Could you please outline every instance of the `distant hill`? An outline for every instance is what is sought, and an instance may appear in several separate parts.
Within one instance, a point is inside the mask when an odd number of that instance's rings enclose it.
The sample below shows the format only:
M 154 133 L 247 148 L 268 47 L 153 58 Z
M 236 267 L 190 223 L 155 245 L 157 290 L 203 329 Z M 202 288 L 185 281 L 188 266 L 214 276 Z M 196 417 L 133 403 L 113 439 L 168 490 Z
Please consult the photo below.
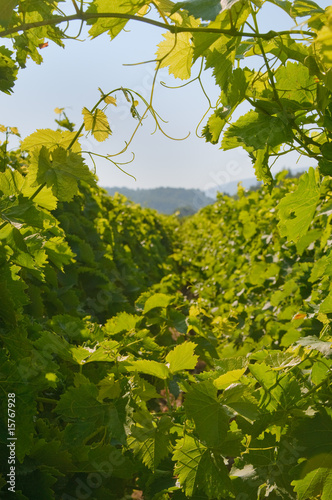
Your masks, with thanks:
M 203 191 L 196 189 L 162 187 L 150 189 L 139 189 L 135 190 L 124 187 L 106 187 L 104 188 L 112 197 L 116 192 L 122 194 L 134 202 L 139 204 L 144 207 L 152 208 L 164 214 L 171 214 L 178 210 L 184 215 L 189 215 L 195 213 L 201 208 L 209 204 L 214 203 L 215 199 L 207 196 Z
M 245 189 L 249 190 L 253 189 L 257 189 L 262 183 L 257 181 L 258 180 L 254 177 L 244 179 L 232 181 L 228 183 L 222 184 L 218 186 L 213 187 L 206 191 L 206 195 L 212 198 L 215 198 L 217 193 L 218 192 L 226 194 L 230 196 L 234 196 L 237 192 L 237 187 L 240 181 Z M 303 167 L 298 167 L 300 168 L 284 169 L 289 171 L 287 177 L 298 177 L 307 170 Z M 275 177 L 275 174 L 272 175 Z
M 261 183 L 254 177 L 250 178 L 234 181 L 214 187 L 204 192 L 198 189 L 162 187 L 150 189 L 132 189 L 124 187 L 104 187 L 110 196 L 114 196 L 115 193 L 119 193 L 125 196 L 130 200 L 144 207 L 152 208 L 163 214 L 171 214 L 178 210 L 183 216 L 195 214 L 201 208 L 215 202 L 217 191 L 231 196 L 235 196 L 239 181 L 245 189 L 257 189 Z M 288 176 L 292 177 L 296 177 L 302 174 L 304 169 L 296 168 L 289 172 Z
M 256 187 L 263 183 L 257 181 L 257 179 L 253 177 L 254 178 L 249 178 L 240 180 L 232 181 L 209 189 L 206 194 L 210 197 L 215 198 L 218 192 L 226 194 L 230 196 L 234 196 L 237 192 L 237 187 L 240 182 L 245 189 L 257 188 Z

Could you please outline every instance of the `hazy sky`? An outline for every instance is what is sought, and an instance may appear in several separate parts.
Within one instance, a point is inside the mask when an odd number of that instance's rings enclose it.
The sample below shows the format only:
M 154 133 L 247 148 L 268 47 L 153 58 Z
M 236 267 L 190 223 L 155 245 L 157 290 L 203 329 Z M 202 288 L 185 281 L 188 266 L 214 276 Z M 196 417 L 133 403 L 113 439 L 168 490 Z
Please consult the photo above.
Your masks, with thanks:
M 38 128 L 52 128 L 56 126 L 54 108 L 63 106 L 71 120 L 80 126 L 82 119 L 81 113 L 83 106 L 91 109 L 100 97 L 98 86 L 106 93 L 121 86 L 131 88 L 149 98 L 155 63 L 136 66 L 123 66 L 124 63 L 134 63 L 153 59 L 157 45 L 162 39 L 162 29 L 132 21 L 126 26 L 130 31 L 121 34 L 111 42 L 107 35 L 81 42 L 68 40 L 64 50 L 52 43 L 40 51 L 45 61 L 39 66 L 31 61 L 20 71 L 13 95 L 0 94 L 1 117 L 0 124 L 18 127 L 23 138 Z M 152 119 L 146 120 L 130 146 L 127 153 L 117 158 L 120 162 L 129 161 L 132 152 L 136 153 L 134 161 L 123 168 L 136 177 L 136 182 L 103 159 L 97 159 L 97 174 L 101 186 L 125 186 L 133 188 L 146 188 L 164 186 L 207 189 L 219 184 L 254 176 L 252 166 L 245 152 L 239 149 L 224 152 L 194 135 L 196 127 L 207 108 L 207 103 L 197 82 L 180 89 L 172 90 L 163 88 L 159 82 L 163 81 L 172 86 L 185 83 L 169 76 L 167 69 L 162 69 L 159 74 L 155 95 L 155 109 L 168 123 L 164 125 L 165 132 L 175 138 L 185 137 L 190 131 L 190 137 L 183 141 L 173 141 L 165 137 L 158 130 L 153 136 L 154 126 Z M 90 138 L 83 140 L 83 148 L 99 154 L 114 154 L 121 150 L 138 123 L 131 117 L 127 104 L 121 92 L 117 92 L 118 107 L 109 106 L 108 115 L 113 133 L 109 140 L 99 143 Z M 286 26 L 280 9 L 269 4 L 261 19 L 260 29 L 266 31 Z M 209 72 L 204 77 L 207 92 L 214 101 L 217 97 L 218 91 Z M 275 171 L 285 166 L 294 167 L 298 156 L 283 157 Z M 329 0 L 317 2 L 322 7 L 329 5 Z M 308 159 L 299 164 L 309 166 Z M 144 107 L 140 104 L 138 109 L 141 113 Z

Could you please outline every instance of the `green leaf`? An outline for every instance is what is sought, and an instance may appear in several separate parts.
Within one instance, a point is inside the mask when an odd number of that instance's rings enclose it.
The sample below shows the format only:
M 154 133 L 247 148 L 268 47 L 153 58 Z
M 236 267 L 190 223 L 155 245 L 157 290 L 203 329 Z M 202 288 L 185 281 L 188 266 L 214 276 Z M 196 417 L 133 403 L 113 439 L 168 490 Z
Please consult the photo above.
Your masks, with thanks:
M 325 299 L 321 302 L 319 310 L 322 313 L 328 314 L 332 312 L 332 292 L 330 292 Z
M 321 147 L 321 152 L 325 159 L 329 161 L 332 161 L 332 143 L 328 142 L 325 142 Z
M 11 94 L 14 83 L 17 77 L 18 68 L 12 58 L 13 53 L 4 46 L 0 46 L 0 91 L 1 91 L 7 94 Z
M 202 134 L 205 138 L 207 142 L 211 142 L 213 144 L 217 144 L 219 140 L 220 135 L 223 129 L 227 122 L 226 119 L 230 112 L 230 108 L 224 107 L 216 110 L 209 118 L 207 123 L 203 129 Z
M 222 405 L 217 398 L 217 390 L 212 381 L 206 381 L 194 385 L 186 395 L 184 406 L 188 417 L 194 420 L 197 432 L 201 440 L 205 442 L 208 446 L 215 447 L 220 445 L 225 437 L 229 426 L 229 417 Z
M 155 294 L 148 298 L 145 303 L 144 307 L 143 314 L 145 314 L 155 308 L 165 308 L 169 305 L 174 302 L 174 297 L 161 293 L 155 293 Z
M 258 113 L 252 111 L 242 116 L 233 124 L 228 128 L 224 135 L 222 146 L 224 150 L 232 149 L 244 144 L 245 146 L 254 148 L 255 150 L 260 149 L 265 150 L 266 146 L 274 147 L 293 139 L 292 129 L 279 118 Z
M 172 425 L 171 418 L 165 415 L 161 417 L 157 425 L 146 419 L 143 426 L 137 425 L 131 429 L 131 435 L 127 443 L 134 452 L 143 462 L 148 468 L 155 472 L 162 459 L 167 456 L 171 449 L 169 433 L 169 430 Z
M 28 304 L 28 297 L 24 292 L 27 287 L 26 283 L 17 275 L 20 269 L 18 266 L 7 266 L 0 266 L 0 318 L 9 326 L 15 326 L 20 315 L 22 306 Z
M 73 358 L 70 349 L 70 344 L 63 338 L 52 332 L 44 331 L 42 335 L 39 339 L 35 341 L 34 346 L 44 355 L 49 359 L 52 359 L 52 352 L 58 356 L 62 359 L 69 362 L 73 362 Z
M 277 374 L 268 366 L 264 363 L 256 363 L 249 366 L 250 371 L 263 388 L 269 389 L 275 385 L 277 378 Z
M 124 455 L 120 449 L 110 445 L 111 444 L 104 444 L 96 447 L 91 447 L 88 454 L 88 459 L 83 469 L 85 473 L 89 472 L 94 473 L 98 472 L 103 477 L 121 478 L 131 480 L 136 470 L 137 472 L 137 466 L 133 464 L 132 460 Z M 102 500 L 103 493 L 101 492 L 100 500 Z M 111 498 L 109 494 L 106 497 Z M 113 479 L 111 484 L 114 484 Z
M 49 259 L 58 269 L 62 271 L 64 270 L 63 266 L 74 262 L 75 255 L 72 251 L 68 244 L 63 237 L 57 236 L 48 239 L 44 245 L 45 250 Z
M 302 236 L 306 234 L 312 221 L 317 206 L 319 201 L 320 193 L 320 189 L 315 174 L 315 170 L 311 167 L 308 172 L 301 176 L 297 189 L 292 193 L 287 194 L 279 203 L 278 210 L 280 221 L 278 225 L 281 236 L 285 236 L 296 243 Z
M 7 169 L 6 171 L 0 174 L 0 191 L 6 196 L 12 196 L 17 193 L 20 193 L 24 184 L 25 178 L 19 172 L 15 170 Z
M 185 438 L 178 441 L 173 455 L 173 461 L 175 461 L 175 472 L 178 476 L 179 481 L 184 490 L 184 491 L 187 496 L 191 496 L 196 488 L 198 479 L 200 462 L 204 453 L 208 449 L 196 439 L 186 434 Z
M 290 1 L 286 0 L 269 0 L 269 2 L 281 8 L 290 15 L 290 10 L 292 6 L 292 4 Z
M 246 367 L 243 367 L 245 368 L 235 370 L 231 370 L 214 380 L 214 386 L 219 390 L 221 389 L 225 389 L 230 385 L 238 381 L 244 373 L 246 371 Z
M 233 72 L 231 76 L 227 90 L 224 94 L 222 100 L 225 105 L 233 108 L 237 107 L 244 99 L 248 85 L 248 81 L 246 79 L 246 75 L 244 70 L 240 68 L 236 68 Z
M 317 4 L 311 0 L 295 0 L 291 8 L 291 15 L 294 17 L 303 17 L 310 16 L 314 14 L 320 14 L 324 13 L 324 10 Z
M 20 195 L 17 197 L 11 196 L 6 200 L 2 200 L 0 203 L 0 208 L 1 218 L 9 223 L 18 229 L 20 229 L 24 224 L 41 229 L 43 229 L 44 223 L 44 213 L 38 209 L 32 201 Z
M 318 496 L 322 500 L 330 500 L 332 493 L 332 468 L 327 468 L 321 467 L 311 471 L 303 478 L 299 480 L 295 480 L 291 483 L 294 487 L 294 491 L 298 494 L 297 495 L 298 500 L 307 500 Z
M 194 369 L 197 363 L 198 357 L 197 355 L 194 355 L 194 351 L 198 344 L 191 342 L 185 342 L 177 346 L 166 356 L 166 360 L 169 364 L 169 368 L 172 373 L 178 372 L 178 371 Z
M 112 133 L 109 125 L 108 120 L 104 112 L 97 108 L 92 114 L 88 109 L 84 107 L 82 111 L 83 116 L 84 120 L 85 129 L 91 132 L 94 137 L 98 142 L 102 142 L 108 138 Z
M 308 246 L 315 241 L 319 240 L 322 236 L 322 231 L 320 230 L 313 230 L 311 231 L 310 231 L 301 238 L 299 240 L 296 245 L 299 255 L 301 255 Z
M 52 188 L 53 194 L 61 201 L 70 201 L 78 192 L 78 181 L 82 180 L 87 182 L 91 185 L 95 184 L 95 179 L 87 166 L 83 162 L 82 157 L 78 154 L 64 149 L 60 147 L 56 148 L 50 155 L 49 151 L 43 146 L 40 150 L 33 152 L 30 166 L 31 172 L 34 176 L 34 186 L 38 186 L 46 183 L 47 186 Z
M 258 181 L 262 181 L 266 184 L 271 185 L 273 182 L 273 178 L 270 170 L 268 160 L 269 162 L 269 147 L 267 146 L 263 149 L 257 150 L 256 154 L 256 158 L 254 162 L 254 166 L 256 177 Z
M 127 367 L 127 371 L 136 371 L 140 373 L 144 373 L 150 375 L 163 379 L 167 379 L 169 376 L 169 371 L 167 367 L 163 364 L 156 361 L 148 360 L 140 360 L 131 362 L 131 365 Z
M 141 321 L 141 317 L 130 314 L 126 312 L 121 312 L 116 316 L 109 319 L 105 325 L 105 329 L 107 333 L 113 335 L 124 331 L 128 332 L 135 329 Z
M 15 7 L 18 5 L 19 1 L 17 0 L 5 0 L 7 1 L 1 3 L 0 8 L 0 25 L 5 27 L 6 28 L 10 23 Z
M 98 400 L 101 401 L 105 399 L 115 399 L 120 397 L 121 393 L 121 385 L 119 380 L 115 380 L 114 374 L 110 374 L 112 375 L 107 376 L 102 380 L 98 384 L 100 389 L 99 390 Z
M 97 400 L 98 394 L 98 388 L 93 384 L 88 382 L 77 387 L 70 387 L 60 398 L 55 411 L 66 421 L 72 421 L 73 419 L 90 421 L 95 423 L 95 425 L 100 425 L 104 420 L 104 405 Z
M 236 53 L 236 46 L 232 44 L 229 48 L 227 44 L 226 46 L 227 40 L 226 36 L 224 39 L 219 38 L 217 42 L 211 47 L 207 53 L 206 58 L 206 68 L 213 68 L 213 74 L 217 83 L 224 92 L 226 90 L 229 83 L 232 78 L 232 71 Z
M 43 146 L 50 151 L 59 147 L 67 149 L 77 135 L 76 132 L 62 131 L 55 131 L 51 129 L 37 129 L 36 131 L 24 139 L 21 144 L 21 148 L 22 150 L 30 152 L 34 150 L 40 150 Z M 76 140 L 71 148 L 72 151 L 76 152 L 80 152 L 81 149 L 79 144 Z
M 173 457 L 173 461 L 175 461 L 175 473 L 187 497 L 192 497 L 197 490 L 203 491 L 207 494 L 208 498 L 227 498 L 232 490 L 231 482 L 228 476 L 228 472 L 224 463 L 217 453 L 212 456 L 211 452 L 195 438 L 187 435 L 177 442 Z
M 318 162 L 319 168 L 320 171 L 322 175 L 327 176 L 331 176 L 332 174 L 332 161 L 325 158 L 320 158 Z
M 226 9 L 230 9 L 232 5 L 233 5 L 241 0 L 229 0 L 225 1 L 217 0 L 186 0 L 188 1 L 180 2 L 176 3 L 174 9 L 173 7 L 173 12 L 181 8 L 185 9 L 192 15 L 197 18 L 200 18 L 204 20 L 208 20 L 212 21 L 215 20 L 219 13 Z
M 303 346 L 308 351 L 315 350 L 320 351 L 323 355 L 327 356 L 331 356 L 332 352 L 332 342 L 328 342 L 321 340 L 314 336 L 309 336 L 301 338 L 295 343 L 295 346 Z
M 315 94 L 311 91 L 314 84 L 314 78 L 307 67 L 302 64 L 295 62 L 289 62 L 289 60 L 285 66 L 280 66 L 276 72 L 275 71 L 276 85 L 277 89 L 281 98 L 294 102 L 300 103 L 305 106 L 310 107 L 314 104 Z
M 99 12 L 104 13 L 135 14 L 144 6 L 149 3 L 145 0 L 132 0 L 128 1 L 106 0 L 95 0 L 91 2 L 87 11 L 89 13 L 95 13 Z M 89 31 L 89 35 L 94 38 L 107 31 L 113 40 L 124 28 L 128 21 L 127 19 L 107 18 L 98 18 L 96 15 L 96 19 L 92 19 L 88 24 L 93 24 Z
M 73 467 L 72 458 L 68 450 L 64 450 L 61 442 L 55 439 L 51 441 L 47 441 L 42 438 L 35 442 L 30 454 L 31 459 L 32 459 L 38 463 L 42 464 L 43 467 L 47 467 L 56 468 L 56 470 L 66 473 L 67 470 Z
M 318 359 L 313 365 L 311 372 L 311 381 L 316 385 L 320 384 L 325 380 L 327 383 L 327 378 L 331 369 L 332 365 L 332 360 L 330 359 Z
M 165 67 L 169 67 L 169 74 L 173 74 L 175 78 L 186 79 L 190 78 L 193 55 L 193 48 L 191 40 L 192 36 L 191 33 L 178 33 L 176 36 L 169 32 L 163 34 L 164 40 L 158 44 L 158 50 L 156 54 L 158 61 L 162 61 L 156 65 L 161 68 Z
M 110 340 L 105 340 L 99 344 L 92 354 L 87 354 L 85 363 L 94 362 L 108 362 L 115 361 L 118 351 L 117 349 L 119 345 L 118 341 Z

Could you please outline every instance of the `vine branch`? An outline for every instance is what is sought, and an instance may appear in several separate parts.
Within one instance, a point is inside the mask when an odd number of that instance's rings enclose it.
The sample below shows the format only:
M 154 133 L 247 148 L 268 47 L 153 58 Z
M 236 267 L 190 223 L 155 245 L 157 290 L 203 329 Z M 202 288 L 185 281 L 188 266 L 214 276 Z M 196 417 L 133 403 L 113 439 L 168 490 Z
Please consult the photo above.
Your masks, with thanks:
M 88 21 L 93 19 L 106 18 L 112 18 L 129 20 L 133 20 L 161 28 L 169 31 L 174 34 L 187 32 L 192 33 L 211 33 L 222 34 L 234 37 L 244 37 L 257 38 L 265 40 L 270 40 L 278 36 L 293 34 L 307 35 L 312 37 L 316 37 L 315 32 L 299 30 L 286 30 L 277 32 L 272 30 L 266 33 L 253 33 L 244 32 L 233 29 L 229 29 L 202 27 L 181 27 L 160 22 L 149 18 L 141 17 L 132 14 L 114 13 L 96 13 L 76 12 L 76 14 L 66 16 L 56 17 L 46 20 L 28 23 L 24 23 L 15 27 L 0 31 L 0 37 L 4 37 L 22 31 L 24 32 L 36 28 L 49 25 L 56 25 L 65 22 L 78 21 Z

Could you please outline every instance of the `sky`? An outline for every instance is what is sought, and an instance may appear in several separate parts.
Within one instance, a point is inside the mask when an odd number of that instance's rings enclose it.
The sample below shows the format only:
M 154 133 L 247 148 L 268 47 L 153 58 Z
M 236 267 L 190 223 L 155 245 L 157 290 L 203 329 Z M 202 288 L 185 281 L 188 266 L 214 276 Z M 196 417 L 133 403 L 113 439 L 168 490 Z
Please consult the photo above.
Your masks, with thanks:
M 149 98 L 156 63 L 130 66 L 125 65 L 154 59 L 157 45 L 162 39 L 162 29 L 131 21 L 120 35 L 112 40 L 105 34 L 93 40 L 88 39 L 87 31 L 82 32 L 81 41 L 67 40 L 65 50 L 50 42 L 48 46 L 40 51 L 45 61 L 39 66 L 29 59 L 26 69 L 20 70 L 12 96 L 0 93 L 1 124 L 18 128 L 23 139 L 37 129 L 56 128 L 54 108 L 64 108 L 69 118 L 79 127 L 82 122 L 82 107 L 91 109 L 100 97 L 98 86 L 106 93 L 120 87 L 130 88 Z M 125 154 L 114 158 L 120 162 L 128 161 L 135 155 L 133 162 L 122 167 L 137 180 L 130 177 L 102 158 L 96 157 L 97 173 L 100 186 L 125 186 L 131 188 L 177 187 L 198 188 L 206 191 L 229 182 L 254 176 L 252 165 L 245 152 L 239 148 L 225 152 L 196 136 L 196 128 L 207 108 L 207 103 L 197 81 L 180 89 L 165 88 L 160 82 L 164 82 L 169 86 L 177 86 L 186 82 L 169 76 L 167 69 L 162 69 L 158 75 L 154 101 L 155 109 L 167 123 L 162 126 L 169 136 L 180 139 L 190 134 L 186 140 L 172 140 L 166 137 L 159 131 L 153 133 L 155 128 L 152 119 L 146 119 Z M 107 112 L 113 134 L 106 142 L 99 143 L 90 137 L 82 138 L 81 143 L 84 149 L 100 154 L 115 154 L 122 150 L 138 123 L 133 119 L 123 94 L 120 90 L 116 93 L 118 107 L 109 106 Z M 269 4 L 263 9 L 260 21 L 260 30 L 265 31 L 293 26 L 276 6 Z M 298 156 L 293 154 L 282 157 L 272 172 L 288 167 L 311 166 L 306 158 L 297 164 Z M 210 72 L 204 72 L 204 87 L 213 102 L 220 95 Z M 316 2 L 323 8 L 329 5 L 329 0 L 323 0 Z M 78 28 L 78 24 L 71 26 L 71 34 Z M 139 104 L 138 111 L 144 112 L 143 105 Z M 199 68 L 194 67 L 193 76 L 197 74 Z M 67 2 L 69 11 L 71 2 Z M 240 110 L 234 117 L 240 116 Z

